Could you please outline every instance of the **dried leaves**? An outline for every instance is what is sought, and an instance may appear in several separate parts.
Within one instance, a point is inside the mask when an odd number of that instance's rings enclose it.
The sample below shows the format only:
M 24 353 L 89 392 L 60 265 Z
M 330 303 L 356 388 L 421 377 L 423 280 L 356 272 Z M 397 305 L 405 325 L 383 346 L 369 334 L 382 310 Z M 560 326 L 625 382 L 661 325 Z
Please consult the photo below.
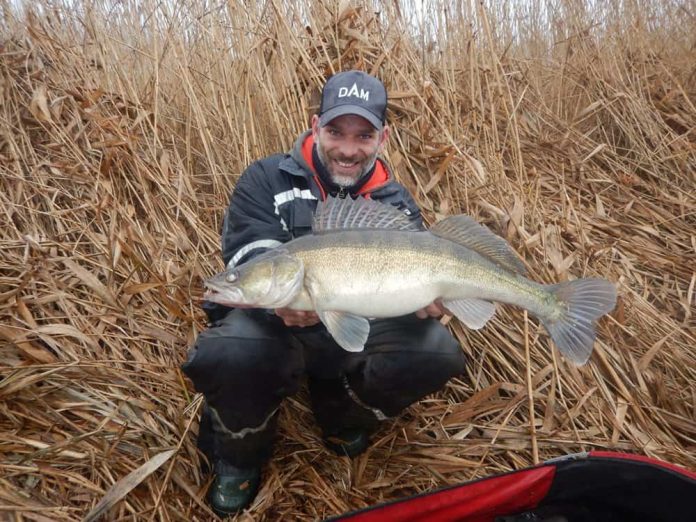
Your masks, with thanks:
M 638 65 L 627 58 L 636 50 L 594 45 L 589 36 L 554 34 L 548 48 L 497 52 L 477 36 L 486 32 L 478 13 L 432 12 L 423 32 L 446 27 L 430 41 L 409 35 L 416 25 L 396 4 L 385 4 L 380 14 L 352 2 L 311 7 L 290 2 L 282 12 L 275 2 L 266 10 L 232 2 L 214 18 L 191 2 L 187 16 L 174 13 L 167 19 L 181 29 L 159 32 L 157 15 L 134 18 L 135 33 L 96 8 L 83 25 L 66 14 L 63 24 L 40 23 L 36 15 L 13 22 L 16 39 L 3 42 L 0 52 L 0 214 L 5 222 L 0 234 L 0 500 L 29 520 L 75 520 L 97 512 L 110 519 L 207 520 L 212 516 L 203 501 L 207 477 L 201 474 L 192 432 L 200 403 L 177 369 L 204 322 L 197 305 L 201 277 L 219 270 L 219 226 L 228 192 L 239 172 L 257 156 L 287 149 L 316 106 L 314 94 L 325 76 L 335 70 L 357 66 L 381 75 L 390 90 L 392 134 L 388 154 L 398 178 L 414 192 L 428 220 L 467 211 L 513 244 L 536 279 L 551 282 L 595 274 L 616 281 L 621 295 L 615 313 L 601 322 L 593 363 L 578 370 L 558 358 L 541 329 L 517 310 L 501 307 L 492 325 L 476 333 L 450 321 L 470 359 L 469 376 L 409 409 L 379 433 L 367 453 L 353 462 L 327 455 L 303 393 L 287 401 L 282 411 L 280 442 L 249 517 L 262 520 L 317 519 L 382 501 L 527 465 L 571 451 L 606 448 L 643 453 L 694 468 L 696 464 L 696 361 L 693 305 L 696 282 L 696 155 L 694 98 L 693 48 L 663 37 L 659 48 L 675 50 Z M 652 51 L 648 34 L 629 45 Z M 512 59 L 522 52 L 545 55 L 544 60 Z M 154 24 L 141 32 L 143 18 Z

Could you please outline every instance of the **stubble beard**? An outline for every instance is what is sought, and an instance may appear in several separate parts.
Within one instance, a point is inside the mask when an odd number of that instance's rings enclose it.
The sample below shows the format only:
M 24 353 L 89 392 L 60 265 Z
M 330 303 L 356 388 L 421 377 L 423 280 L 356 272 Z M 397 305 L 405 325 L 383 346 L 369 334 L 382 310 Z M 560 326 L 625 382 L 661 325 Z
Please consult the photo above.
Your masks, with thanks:
M 378 156 L 379 150 L 375 151 L 357 177 L 343 176 L 334 174 L 329 166 L 330 163 L 321 144 L 317 140 L 317 153 L 320 160 L 328 172 L 331 182 L 342 188 L 350 188 L 357 184 L 363 177 L 367 173 L 372 169 L 376 162 Z

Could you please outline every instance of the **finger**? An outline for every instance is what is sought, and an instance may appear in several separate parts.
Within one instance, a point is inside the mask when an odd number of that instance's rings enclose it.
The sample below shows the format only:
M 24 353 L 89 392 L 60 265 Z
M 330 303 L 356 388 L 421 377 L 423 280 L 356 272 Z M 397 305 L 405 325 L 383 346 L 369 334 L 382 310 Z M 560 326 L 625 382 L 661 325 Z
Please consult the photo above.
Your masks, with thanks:
M 431 312 L 431 317 L 438 318 L 445 314 L 444 313 L 443 309 L 438 303 L 434 303 L 430 306 Z
M 452 314 L 446 307 L 443 303 L 441 299 L 437 299 L 434 303 L 435 307 L 436 305 L 440 311 L 441 316 L 442 315 L 452 315 Z
M 319 322 L 319 319 L 311 312 L 297 311 L 293 311 L 292 313 L 287 315 L 284 319 L 286 326 L 295 326 L 302 327 L 311 326 Z
M 302 317 L 302 312 L 285 308 L 277 309 L 274 311 L 276 315 L 284 319 L 293 320 L 297 320 Z
M 426 309 L 420 309 L 415 312 L 415 313 L 418 318 L 423 319 L 427 318 L 428 316 Z

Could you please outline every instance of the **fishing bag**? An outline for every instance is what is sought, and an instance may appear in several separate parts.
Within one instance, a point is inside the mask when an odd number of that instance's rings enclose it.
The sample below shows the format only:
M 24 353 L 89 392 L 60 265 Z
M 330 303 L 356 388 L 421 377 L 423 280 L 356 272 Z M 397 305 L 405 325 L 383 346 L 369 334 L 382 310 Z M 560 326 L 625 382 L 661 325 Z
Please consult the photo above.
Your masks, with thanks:
M 335 517 L 329 520 L 345 522 L 413 522 L 417 521 L 440 522 L 631 522 L 696 522 L 696 473 L 659 460 L 641 456 L 610 452 L 592 452 L 565 456 L 548 461 L 541 465 L 453 486 Z

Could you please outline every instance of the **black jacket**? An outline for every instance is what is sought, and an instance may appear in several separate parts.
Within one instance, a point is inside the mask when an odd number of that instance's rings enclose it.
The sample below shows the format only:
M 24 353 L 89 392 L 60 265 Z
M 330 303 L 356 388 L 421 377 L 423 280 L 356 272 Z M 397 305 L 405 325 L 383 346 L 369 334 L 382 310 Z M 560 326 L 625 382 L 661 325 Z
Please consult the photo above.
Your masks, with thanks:
M 326 190 L 311 166 L 311 130 L 298 137 L 291 153 L 272 155 L 251 164 L 242 174 L 233 190 L 228 208 L 224 217 L 221 238 L 222 256 L 226 267 L 236 266 L 269 249 L 311 232 L 313 216 L 319 199 L 325 198 Z M 371 174 L 375 178 L 362 185 L 360 195 L 391 204 L 402 210 L 414 221 L 423 226 L 420 210 L 407 190 L 395 180 L 386 162 L 379 157 L 380 166 Z M 212 323 L 225 316 L 230 309 L 225 306 L 205 301 L 202 306 Z

